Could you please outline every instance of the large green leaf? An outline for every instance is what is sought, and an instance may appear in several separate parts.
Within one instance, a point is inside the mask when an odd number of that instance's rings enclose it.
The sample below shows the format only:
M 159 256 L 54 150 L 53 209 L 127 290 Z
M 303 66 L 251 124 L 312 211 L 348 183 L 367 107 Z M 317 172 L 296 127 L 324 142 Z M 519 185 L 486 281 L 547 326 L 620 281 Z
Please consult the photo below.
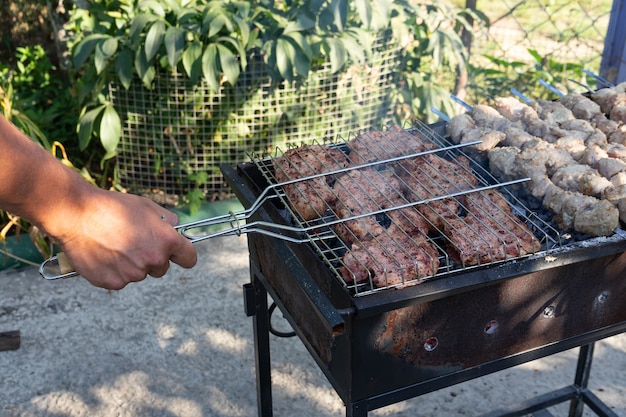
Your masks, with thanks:
M 209 38 L 214 36 L 220 33 L 224 27 L 228 33 L 233 32 L 234 28 L 230 18 L 221 7 L 212 7 L 204 16 L 202 26 L 202 30 Z
M 170 67 L 175 68 L 177 64 L 183 53 L 185 42 L 185 33 L 183 29 L 178 27 L 173 26 L 168 28 L 165 34 L 164 41 L 167 54 L 168 60 Z
M 275 49 L 276 59 L 276 64 L 279 71 L 282 77 L 287 80 L 293 80 L 293 65 L 295 58 L 296 53 L 295 48 L 292 43 L 287 40 L 283 38 L 279 38 L 276 43 Z
M 105 69 L 110 58 L 112 56 L 116 53 L 118 45 L 118 39 L 114 37 L 109 37 L 103 41 L 98 43 L 95 50 L 94 61 L 96 72 L 99 74 Z
M 199 78 L 201 74 L 202 70 L 202 64 L 201 60 L 202 52 L 202 44 L 198 41 L 194 41 L 187 47 L 183 53 L 182 57 L 183 67 L 188 77 L 195 83 Z
M 133 63 L 133 59 L 132 54 L 130 50 L 124 47 L 119 53 L 116 58 L 115 62 L 115 66 L 116 74 L 120 82 L 125 89 L 128 89 L 130 86 L 132 81 Z
M 118 47 L 118 38 L 114 37 L 110 37 L 112 38 L 107 39 L 98 46 L 102 49 L 103 54 L 108 57 L 110 57 L 114 55 L 117 51 Z
M 232 4 L 236 7 L 237 11 L 237 16 L 242 18 L 247 20 L 250 16 L 251 6 L 251 2 L 249 1 L 233 1 Z
M 177 16 L 176 20 L 179 25 L 183 25 L 190 24 L 194 22 L 198 21 L 198 12 L 192 8 L 183 8 L 177 15 Z
M 218 51 L 219 55 L 219 61 L 222 69 L 228 81 L 231 85 L 235 85 L 239 77 L 240 71 L 239 63 L 236 56 L 229 49 L 223 45 L 217 44 Z
M 309 61 L 313 58 L 313 54 L 310 43 L 303 34 L 299 32 L 292 32 L 283 36 L 289 38 L 293 42 Z
M 129 36 L 132 45 L 136 45 L 139 43 L 141 35 L 144 30 L 145 26 L 149 23 L 154 21 L 158 19 L 158 17 L 151 14 L 142 13 L 135 16 L 132 20 L 129 32 Z
M 165 28 L 165 24 L 162 20 L 158 20 L 153 23 L 148 31 L 145 42 L 145 52 L 147 61 L 151 61 L 158 52 L 160 48 L 164 38 L 166 29 Z
M 295 50 L 295 54 L 293 58 L 293 67 L 298 75 L 302 77 L 307 77 L 309 73 L 313 54 L 310 45 L 304 36 L 298 32 L 293 32 L 284 37 L 286 39 L 294 45 Z
M 109 35 L 101 34 L 92 34 L 87 36 L 81 41 L 77 44 L 74 50 L 73 58 L 74 68 L 80 68 L 87 59 L 92 53 L 96 47 L 96 45 L 105 39 L 109 38 Z
M 218 53 L 217 44 L 209 44 L 205 49 L 202 56 L 202 71 L 205 79 L 211 89 L 216 92 L 219 91 L 220 85 L 220 72 L 217 57 Z
M 139 4 L 139 8 L 144 9 L 149 9 L 155 14 L 161 17 L 162 18 L 164 18 L 166 14 L 166 11 L 162 4 L 163 3 L 158 0 L 142 0 Z
M 372 9 L 372 14 L 370 18 L 371 19 L 368 24 L 369 29 L 376 32 L 377 31 L 383 30 L 389 27 L 390 19 L 392 15 L 392 11 L 394 3 L 394 0 L 369 0 L 373 2 Z
M 115 155 L 121 136 L 121 120 L 115 108 L 111 105 L 106 105 L 100 122 L 100 136 L 101 142 L 108 156 L 109 155 Z
M 348 17 L 349 5 L 349 0 L 332 0 L 330 7 L 333 17 L 333 22 L 336 28 L 336 30 L 340 32 L 344 30 L 346 27 Z
M 79 148 L 84 151 L 89 144 L 93 133 L 94 126 L 100 115 L 104 111 L 105 105 L 101 105 L 87 112 L 80 118 L 78 128 Z
M 108 57 L 104 55 L 100 46 L 98 45 L 95 50 L 94 57 L 94 64 L 96 71 L 97 74 L 100 74 L 106 67 Z
M 311 29 L 315 27 L 315 21 L 306 15 L 304 14 L 299 14 L 294 21 L 289 22 L 283 31 L 283 34 L 288 34 L 294 32 L 302 32 Z
M 238 64 L 241 69 L 245 70 L 247 66 L 247 55 L 245 47 L 235 38 L 226 36 L 227 37 L 221 37 L 217 40 L 223 44 L 228 43 L 232 46 L 235 51 L 238 58 L 239 63 Z
M 136 50 L 134 63 L 135 65 L 135 70 L 144 85 L 148 88 L 150 88 L 155 75 L 156 71 L 154 67 L 146 58 L 146 52 L 142 49 Z
M 239 31 L 241 38 L 242 43 L 244 47 L 245 48 L 248 44 L 250 40 L 250 27 L 248 23 L 243 19 L 238 16 L 233 16 L 233 20 L 239 30 Z
M 354 3 L 360 19 L 367 27 L 370 27 L 371 25 L 373 13 L 372 6 L 372 0 L 355 0 Z
M 338 40 L 339 42 L 343 44 L 343 48 L 346 52 L 353 62 L 361 63 L 365 61 L 366 57 L 371 51 L 370 37 L 368 33 L 363 31 L 353 31 L 352 29 L 343 33 Z
M 329 56 L 329 60 L 331 65 L 331 70 L 333 73 L 337 72 L 343 68 L 346 64 L 348 59 L 348 54 L 343 43 L 339 40 L 334 38 L 327 38 L 326 41 L 327 51 Z

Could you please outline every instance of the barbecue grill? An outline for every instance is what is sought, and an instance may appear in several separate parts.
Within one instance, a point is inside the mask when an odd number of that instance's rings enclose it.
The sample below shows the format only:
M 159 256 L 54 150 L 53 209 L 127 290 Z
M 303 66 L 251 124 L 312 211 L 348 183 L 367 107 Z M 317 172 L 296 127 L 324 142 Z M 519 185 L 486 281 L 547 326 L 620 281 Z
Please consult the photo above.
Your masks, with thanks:
M 461 195 L 484 189 L 498 188 L 510 204 L 516 217 L 522 220 L 541 244 L 540 250 L 468 266 L 447 256 L 445 237 L 430 234 L 427 239 L 437 247 L 439 268 L 433 273 L 391 285 L 374 285 L 371 279 L 358 282 L 346 278 L 343 256 L 351 249 L 336 237 L 332 215 L 305 222 L 293 211 L 287 193 L 282 193 L 255 211 L 250 220 L 271 224 L 296 226 L 293 241 L 257 232 L 248 234 L 251 283 L 244 285 L 245 313 L 253 318 L 254 328 L 259 415 L 272 416 L 268 298 L 269 294 L 326 376 L 346 406 L 347 417 L 366 416 L 368 411 L 574 347 L 582 346 L 576 378 L 573 385 L 532 399 L 515 410 L 507 410 L 503 415 L 523 415 L 571 399 L 571 415 L 581 415 L 584 403 L 601 415 L 616 415 L 586 388 L 593 352 L 593 342 L 626 331 L 626 313 L 622 301 L 626 295 L 626 282 L 623 278 L 626 266 L 626 234 L 620 231 L 609 237 L 591 237 L 564 233 L 539 214 L 533 205 L 516 195 L 517 184 L 505 186 L 499 183 L 474 158 L 470 158 L 472 171 L 479 180 L 474 190 L 460 190 Z M 269 186 L 277 182 L 273 158 L 252 157 L 252 161 L 222 168 L 225 179 L 245 207 L 251 207 Z M 454 148 L 446 141 L 444 123 L 426 126 L 419 123 L 410 129 L 433 144 L 442 157 L 466 156 L 463 149 Z M 328 145 L 343 150 L 343 141 Z M 444 197 L 434 195 L 430 202 Z

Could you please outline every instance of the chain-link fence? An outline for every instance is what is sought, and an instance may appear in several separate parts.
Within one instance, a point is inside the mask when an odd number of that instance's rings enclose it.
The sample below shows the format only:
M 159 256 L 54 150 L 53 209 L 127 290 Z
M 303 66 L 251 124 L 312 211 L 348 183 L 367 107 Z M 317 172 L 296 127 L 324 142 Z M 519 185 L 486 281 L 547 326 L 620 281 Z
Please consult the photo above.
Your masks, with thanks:
M 573 62 L 586 66 L 590 70 L 598 70 L 611 11 L 611 1 L 562 1 L 529 0 L 519 1 L 502 0 L 497 8 L 502 8 L 501 14 L 492 19 L 487 42 L 479 48 L 496 56 L 518 61 L 533 61 L 528 49 L 535 49 L 540 56 L 553 59 L 559 62 Z M 485 12 L 494 7 L 494 2 L 484 2 L 477 4 L 479 8 L 484 4 Z
M 504 0 L 497 2 L 481 0 L 476 2 L 476 9 L 480 10 L 488 16 L 491 24 L 485 34 L 474 37 L 471 47 L 470 63 L 484 71 L 497 67 L 509 66 L 513 74 L 524 70 L 537 71 L 540 67 L 544 74 L 558 76 L 559 81 L 567 80 L 558 87 L 567 89 L 579 87 L 568 80 L 591 82 L 593 85 L 594 80 L 581 79 L 580 67 L 599 75 L 606 34 L 611 14 L 612 0 L 580 0 L 576 1 L 554 0 Z M 482 77 L 477 83 L 484 82 Z

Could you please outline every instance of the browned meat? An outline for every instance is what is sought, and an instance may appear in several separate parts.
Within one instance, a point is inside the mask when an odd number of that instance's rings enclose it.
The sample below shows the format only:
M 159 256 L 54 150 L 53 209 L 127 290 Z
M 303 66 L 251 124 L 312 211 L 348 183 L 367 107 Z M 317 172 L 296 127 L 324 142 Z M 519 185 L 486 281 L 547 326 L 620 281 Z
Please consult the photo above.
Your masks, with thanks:
M 410 155 L 415 153 L 422 152 L 432 147 L 420 138 L 418 134 L 409 132 L 399 127 L 392 127 L 387 131 L 370 131 L 359 134 L 353 139 L 347 142 L 347 146 L 350 151 L 349 155 L 351 162 L 355 165 L 360 165 L 366 163 L 380 161 L 404 155 Z
M 439 267 L 439 261 L 437 249 L 422 235 L 418 234 L 411 236 L 393 226 L 375 239 L 352 245 L 352 249 L 343 256 L 343 265 L 340 269 L 344 280 L 349 284 L 368 281 L 376 287 L 405 286 L 419 283 L 421 279 L 435 275 Z
M 468 159 L 459 157 L 453 161 L 449 161 L 436 155 L 431 154 L 404 161 L 397 166 L 397 171 L 409 200 L 415 202 L 444 196 L 461 191 L 473 188 L 477 185 L 477 181 L 471 172 Z M 455 198 L 445 198 L 417 205 L 418 211 L 427 219 L 431 230 L 441 230 L 445 223 L 445 218 L 457 216 L 458 204 Z
M 465 266 L 483 264 L 534 253 L 541 249 L 541 244 L 525 224 L 512 213 L 509 205 L 500 193 L 496 190 L 491 189 L 466 195 L 464 199 L 467 213 L 464 218 L 454 218 L 449 220 L 444 231 L 449 240 L 449 253 L 461 264 Z
M 348 161 L 344 153 L 337 149 L 319 145 L 306 145 L 286 151 L 281 157 L 273 159 L 276 181 L 281 182 L 297 179 L 340 169 L 348 166 Z M 333 178 L 323 177 L 318 177 L 287 185 L 283 188 L 292 207 L 303 219 L 308 220 L 320 217 L 335 200 L 335 196 L 328 183 Z
M 399 184 L 393 172 L 379 172 L 372 168 L 362 168 L 349 171 L 339 177 L 334 185 L 333 190 L 336 197 L 333 208 L 337 218 L 342 219 L 378 211 L 382 209 L 393 207 L 397 205 L 396 201 L 402 196 Z M 338 236 L 348 245 L 354 242 L 368 240 L 382 233 L 384 228 L 377 220 L 376 214 L 367 216 L 337 224 L 334 228 Z
M 450 122 L 446 125 L 446 129 L 450 137 L 454 143 L 460 143 L 467 132 L 477 129 L 477 126 L 471 115 L 466 113 L 462 113 L 451 118 Z

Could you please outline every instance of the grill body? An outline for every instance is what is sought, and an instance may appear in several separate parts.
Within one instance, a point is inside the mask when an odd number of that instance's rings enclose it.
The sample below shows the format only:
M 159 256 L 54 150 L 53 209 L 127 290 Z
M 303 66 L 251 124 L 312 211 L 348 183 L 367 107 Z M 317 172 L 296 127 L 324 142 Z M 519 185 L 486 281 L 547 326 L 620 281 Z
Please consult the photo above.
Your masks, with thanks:
M 626 330 L 626 311 L 621 300 L 626 299 L 626 239 L 619 235 L 570 245 L 553 252 L 447 276 L 400 290 L 387 290 L 363 297 L 352 297 L 327 268 L 309 244 L 296 244 L 262 235 L 248 234 L 253 301 L 248 301 L 250 316 L 266 310 L 265 293 L 269 292 L 347 407 L 349 416 L 366 415 L 367 411 L 524 362 L 593 342 Z M 236 167 L 222 166 L 225 178 L 244 206 L 249 207 L 267 184 L 254 165 L 244 163 Z M 255 319 L 255 338 L 261 415 L 271 415 L 271 400 L 267 399 L 269 368 L 269 343 L 263 329 L 268 325 L 266 316 Z M 257 213 L 258 220 L 283 223 L 288 221 L 286 212 L 280 206 L 269 204 Z

